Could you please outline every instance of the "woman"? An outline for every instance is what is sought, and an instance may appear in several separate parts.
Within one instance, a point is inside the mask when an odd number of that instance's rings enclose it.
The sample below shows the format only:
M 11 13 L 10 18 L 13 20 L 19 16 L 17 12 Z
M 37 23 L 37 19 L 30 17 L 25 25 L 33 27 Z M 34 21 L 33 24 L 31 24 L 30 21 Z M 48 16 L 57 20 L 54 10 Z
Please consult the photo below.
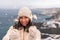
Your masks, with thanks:
M 20 9 L 18 13 L 18 16 L 17 21 L 18 19 L 17 23 L 14 24 L 16 25 L 11 26 L 8 31 L 6 35 L 4 36 L 2 40 L 41 40 L 41 36 L 40 31 L 36 28 L 37 27 L 32 24 L 32 20 L 33 16 L 32 18 L 32 13 L 30 9 L 28 7 L 24 7 Z

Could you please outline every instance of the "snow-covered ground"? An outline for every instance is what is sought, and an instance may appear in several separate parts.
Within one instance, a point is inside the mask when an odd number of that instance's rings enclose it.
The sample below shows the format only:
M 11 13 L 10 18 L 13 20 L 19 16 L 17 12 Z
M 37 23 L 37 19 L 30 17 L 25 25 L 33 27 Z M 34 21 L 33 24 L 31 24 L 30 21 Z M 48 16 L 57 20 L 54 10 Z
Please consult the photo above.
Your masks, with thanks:
M 49 28 L 47 29 L 52 28 L 56 28 L 54 29 L 60 28 L 60 22 L 54 20 L 50 20 L 43 24 L 45 27 L 41 27 L 41 29 L 46 29 Z M 41 40 L 60 40 L 60 34 L 58 35 L 59 34 L 54 34 L 42 33 L 42 35 L 46 35 L 50 36 Z M 46 28 L 46 26 L 47 26 L 47 27 Z M 52 31 L 53 31 L 53 30 L 52 29 Z
M 41 40 L 60 40 L 60 35 L 54 34 L 42 33 L 42 35 L 48 35 L 50 36 L 44 39 Z

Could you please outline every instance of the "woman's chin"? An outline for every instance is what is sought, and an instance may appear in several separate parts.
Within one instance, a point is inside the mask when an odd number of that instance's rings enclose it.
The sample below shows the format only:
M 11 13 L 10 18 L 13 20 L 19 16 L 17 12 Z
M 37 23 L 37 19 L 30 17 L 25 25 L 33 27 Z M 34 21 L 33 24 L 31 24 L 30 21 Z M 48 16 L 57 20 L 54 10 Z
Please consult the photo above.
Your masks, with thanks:
M 27 25 L 22 25 L 25 26 Z

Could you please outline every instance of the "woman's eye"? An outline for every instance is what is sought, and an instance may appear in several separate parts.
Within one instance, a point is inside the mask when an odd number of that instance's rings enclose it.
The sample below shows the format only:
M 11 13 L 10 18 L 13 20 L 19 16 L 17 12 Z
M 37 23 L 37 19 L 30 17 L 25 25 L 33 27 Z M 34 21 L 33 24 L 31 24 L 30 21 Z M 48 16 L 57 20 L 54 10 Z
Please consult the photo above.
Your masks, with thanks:
M 27 18 L 29 17 L 24 17 Z
M 20 18 L 22 18 L 21 16 Z

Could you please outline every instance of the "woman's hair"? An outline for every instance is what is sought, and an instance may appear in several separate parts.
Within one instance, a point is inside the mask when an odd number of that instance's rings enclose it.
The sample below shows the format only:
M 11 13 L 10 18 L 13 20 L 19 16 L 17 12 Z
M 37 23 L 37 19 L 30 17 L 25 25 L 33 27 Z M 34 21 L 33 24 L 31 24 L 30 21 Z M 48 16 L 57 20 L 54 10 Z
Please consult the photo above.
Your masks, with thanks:
M 26 28 L 27 30 L 25 31 L 29 32 L 29 27 L 34 25 L 33 24 L 30 19 L 28 23 L 25 28 L 23 25 L 19 22 L 21 21 L 15 22 L 15 25 L 14 23 L 13 28 L 20 30 L 18 29 L 22 30 L 20 29 L 24 28 L 24 32 Z M 19 17 L 18 21 L 20 19 Z

